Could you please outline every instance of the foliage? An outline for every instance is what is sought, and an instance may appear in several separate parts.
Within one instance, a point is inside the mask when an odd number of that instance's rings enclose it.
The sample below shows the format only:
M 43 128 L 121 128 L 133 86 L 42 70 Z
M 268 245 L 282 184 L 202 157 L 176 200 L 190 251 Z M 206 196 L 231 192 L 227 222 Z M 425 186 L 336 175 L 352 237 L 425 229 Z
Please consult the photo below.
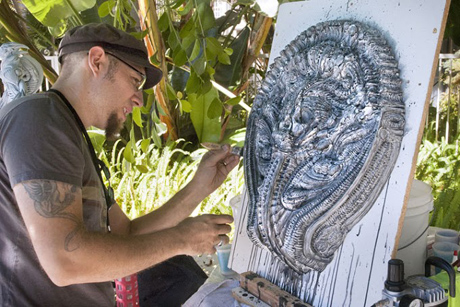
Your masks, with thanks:
M 440 121 L 438 123 L 438 134 L 442 131 L 444 131 L 447 138 L 451 136 L 455 139 L 455 135 L 459 134 L 460 123 L 458 115 L 460 99 L 460 93 L 459 89 L 460 83 L 460 59 L 451 59 L 443 61 L 441 78 L 442 84 L 446 88 L 440 96 L 440 103 L 438 112 Z M 455 54 L 459 56 L 459 53 Z
M 460 230 L 460 156 L 458 149 L 458 140 L 452 144 L 447 143 L 444 138 L 440 141 L 436 141 L 432 142 L 425 138 L 421 145 L 417 163 L 416 178 L 430 184 L 433 190 L 434 202 L 434 209 L 432 220 L 432 225 L 438 227 L 455 229 Z
M 120 140 L 115 143 L 107 143 L 101 131 L 94 130 L 90 132 L 96 148 L 102 158 L 109 164 L 113 174 L 111 181 L 115 189 L 118 200 L 128 214 L 133 217 L 152 210 L 164 202 L 190 179 L 203 151 L 197 148 L 200 142 L 224 142 L 243 146 L 246 116 L 255 94 L 248 85 L 250 80 L 263 78 L 267 67 L 267 58 L 258 58 L 260 52 L 269 52 L 273 31 L 272 21 L 275 14 L 276 1 L 250 0 L 237 0 L 225 15 L 216 19 L 211 8 L 211 0 L 165 0 L 158 17 L 156 7 L 148 7 L 146 3 L 155 6 L 155 1 L 107 0 L 56 0 L 42 1 L 22 0 L 28 11 L 21 15 L 12 9 L 11 1 L 3 0 L 0 4 L 0 33 L 3 41 L 17 41 L 29 46 L 33 55 L 44 67 L 46 77 L 52 82 L 57 76 L 38 50 L 55 50 L 57 42 L 66 29 L 80 24 L 104 21 L 129 32 L 139 28 L 144 29 L 138 39 L 148 33 L 146 42 L 153 62 L 164 70 L 165 79 L 159 87 L 144 92 L 144 107 L 134 109 L 126 124 Z M 460 198 L 458 175 L 459 161 L 457 146 L 451 140 L 458 140 L 460 122 L 458 118 L 459 93 L 455 87 L 451 87 L 451 91 L 442 95 L 440 118 L 449 125 L 435 125 L 433 119 L 429 121 L 421 147 L 417 167 L 416 178 L 431 184 L 434 190 L 436 212 L 434 220 L 437 226 L 459 228 Z M 242 187 L 242 171 L 234 171 L 220 190 L 204 201 L 200 210 L 229 213 L 229 208 L 223 205 Z M 460 0 L 452 0 L 446 28 L 445 36 L 460 45 Z M 452 75 L 444 76 L 443 82 L 449 86 L 456 85 L 460 82 L 460 61 L 452 61 L 448 69 L 453 71 Z M 438 140 L 439 129 L 448 129 L 450 140 Z M 178 137 L 186 138 L 186 142 L 173 142 Z M 132 14 L 139 11 L 146 16 Z M 153 51 L 148 42 L 154 42 Z M 47 28 L 50 33 L 41 33 Z M 280 0 L 280 4 L 289 0 Z
M 454 43 L 458 46 L 460 46 L 460 0 L 451 0 L 450 5 L 447 22 L 446 21 L 446 25 L 444 37 L 452 39 Z
M 424 181 L 430 184 L 433 190 L 433 195 L 436 197 L 446 189 L 456 189 L 460 187 L 459 177 L 460 165 L 460 156 L 458 152 L 458 147 L 454 144 L 447 143 L 443 137 L 442 140 L 437 142 L 431 142 L 425 138 L 423 141 L 420 150 L 417 162 L 416 178 Z
M 432 222 L 433 226 L 456 229 L 460 230 L 460 191 L 459 172 L 460 168 L 459 151 L 460 127 L 459 108 L 460 92 L 458 87 L 460 83 L 460 59 L 448 59 L 443 61 L 438 84 L 439 90 L 438 95 L 439 102 L 438 109 L 430 106 L 429 110 L 427 124 L 420 149 L 417 163 L 416 178 L 430 184 L 433 189 L 434 203 L 434 209 Z M 458 5 L 458 1 L 453 1 L 451 7 Z M 450 14 L 458 14 L 452 10 Z M 450 35 L 447 31 L 445 35 Z
M 197 137 L 200 142 L 218 142 L 222 140 L 222 122 L 229 109 L 225 101 L 234 97 L 227 97 L 219 94 L 215 87 L 215 81 L 223 82 L 222 86 L 233 87 L 241 78 L 241 68 L 246 50 L 248 39 L 248 30 L 242 31 L 242 35 L 232 36 L 235 25 L 239 23 L 243 16 L 244 10 L 235 8 L 216 21 L 209 0 L 197 0 L 188 2 L 180 1 L 172 3 L 166 1 L 163 14 L 159 18 L 158 25 L 163 37 L 169 59 L 172 84 L 167 88 L 169 100 L 175 103 L 176 109 L 183 126 L 188 127 L 182 122 L 190 120 L 194 128 Z M 184 136 L 189 138 L 189 134 L 179 130 L 179 136 Z M 229 35 L 223 35 L 230 27 L 233 27 Z M 231 47 L 240 47 L 235 53 Z M 240 122 L 240 128 L 244 126 L 244 122 Z
M 200 149 L 190 152 L 184 150 L 186 143 L 182 141 L 169 142 L 160 150 L 155 145 L 142 146 L 142 140 L 136 145 L 143 150 L 137 151 L 133 159 L 144 161 L 145 167 L 134 167 L 123 159 L 123 153 L 126 147 L 109 155 L 104 150 L 100 154 L 100 158 L 110 165 L 112 176 L 110 180 L 111 184 L 114 189 L 117 202 L 130 218 L 134 218 L 152 211 L 163 204 L 191 180 L 205 149 Z M 229 200 L 241 191 L 243 180 L 242 171 L 234 170 L 229 175 L 225 182 L 219 189 L 204 200 L 194 214 L 204 213 L 231 214 L 231 210 L 228 204 Z
M 271 26 L 271 22 L 251 7 L 252 3 L 236 3 L 226 15 L 216 20 L 212 11 L 210 0 L 201 0 L 189 1 L 165 1 L 158 22 L 149 29 L 149 36 L 155 36 L 157 29 L 163 38 L 155 41 L 157 46 L 164 46 L 164 50 L 158 48 L 151 59 L 163 68 L 165 77 L 155 91 L 146 91 L 146 104 L 139 113 L 135 108 L 133 115 L 134 121 L 126 125 L 126 129 L 122 134 L 125 141 L 124 158 L 131 163 L 139 163 L 130 158 L 135 155 L 136 145 L 139 140 L 155 143 L 157 147 L 161 147 L 164 140 L 182 137 L 192 144 L 192 148 L 197 148 L 199 143 L 206 142 L 221 143 L 225 141 L 234 144 L 232 134 L 241 134 L 249 108 L 245 102 L 251 103 L 252 99 L 244 92 L 250 68 L 264 44 Z M 245 20 L 248 21 L 241 31 L 236 31 L 236 25 Z M 254 70 L 254 74 L 264 72 L 266 66 L 258 70 Z M 164 52 L 166 57 L 160 57 L 157 52 Z
M 144 107 L 135 108 L 125 124 L 121 139 L 115 142 L 106 142 L 103 132 L 96 129 L 89 132 L 98 154 L 110 167 L 112 174 L 110 181 L 115 190 L 117 200 L 124 211 L 131 217 L 139 216 L 156 208 L 165 202 L 190 180 L 203 153 L 203 149 L 196 149 L 201 141 L 241 143 L 244 138 L 245 114 L 239 105 L 243 105 L 244 86 L 240 88 L 246 67 L 251 61 L 247 59 L 247 48 L 251 32 L 261 28 L 248 25 L 240 32 L 234 28 L 243 18 L 253 22 L 265 17 L 255 17 L 258 13 L 248 4 L 236 4 L 223 18 L 216 20 L 209 0 L 177 1 L 167 1 L 159 22 L 155 14 L 136 16 L 141 3 L 155 3 L 151 1 L 111 0 L 61 0 L 39 1 L 23 0 L 26 15 L 20 16 L 6 0 L 1 3 L 5 13 L 1 14 L 3 41 L 11 40 L 20 41 L 18 37 L 30 40 L 30 46 L 40 46 L 40 50 L 55 50 L 61 36 L 68 28 L 91 22 L 106 22 L 129 32 L 135 32 L 149 23 L 149 27 L 136 36 L 141 40 L 146 34 L 153 35 L 152 28 L 159 27 L 164 31 L 156 44 L 165 46 L 166 58 L 152 53 L 151 61 L 160 67 L 165 66 L 164 80 L 165 86 L 144 91 Z M 219 190 L 203 201 L 197 212 L 232 213 L 226 204 L 233 195 L 237 194 L 243 184 L 242 171 L 234 170 Z M 165 116 L 182 129 L 181 133 L 187 137 L 187 141 L 167 141 L 167 137 L 174 135 L 165 122 Z M 34 37 L 20 29 L 22 23 L 41 37 Z M 53 83 L 56 75 L 50 68 L 47 78 Z M 37 48 L 36 53 L 46 62 Z M 215 82 L 215 74 L 222 84 Z M 166 98 L 166 106 L 159 97 Z M 145 20 L 149 16 L 153 20 Z
M 80 16 L 79 12 L 92 8 L 96 4 L 96 0 L 54 0 L 44 1 L 22 0 L 23 3 L 27 8 L 35 17 L 38 20 L 44 25 L 51 28 L 51 31 L 58 36 L 62 35 L 66 29 L 66 21 L 73 21 L 74 26 L 83 24 L 83 21 Z
M 57 76 L 55 71 L 40 52 L 36 45 L 28 35 L 26 30 L 23 28 L 25 23 L 29 28 L 33 28 L 32 24 L 28 23 L 26 18 L 24 18 L 14 10 L 6 0 L 0 1 L 0 19 L 2 42 L 9 41 L 20 43 L 29 47 L 29 54 L 33 57 L 42 65 L 45 77 L 52 83 L 56 80 Z M 40 37 L 46 39 L 46 36 L 42 35 Z M 35 34 L 40 32 L 35 29 Z

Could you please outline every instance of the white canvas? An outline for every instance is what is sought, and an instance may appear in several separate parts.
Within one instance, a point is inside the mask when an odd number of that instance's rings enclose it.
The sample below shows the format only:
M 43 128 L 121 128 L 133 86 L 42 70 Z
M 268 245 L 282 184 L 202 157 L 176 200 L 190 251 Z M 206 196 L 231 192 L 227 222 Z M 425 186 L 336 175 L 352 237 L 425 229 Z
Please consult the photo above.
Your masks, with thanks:
M 271 64 L 281 51 L 299 34 L 319 22 L 340 19 L 351 19 L 365 23 L 380 30 L 392 48 L 399 64 L 406 111 L 406 121 L 405 132 L 397 162 L 389 179 L 379 197 L 365 217 L 349 232 L 343 244 L 336 253 L 333 260 L 322 273 L 315 272 L 304 274 L 302 282 L 298 284 L 291 283 L 287 290 L 315 306 L 370 306 L 382 298 L 382 291 L 387 274 L 387 262 L 395 253 L 395 248 L 403 217 L 413 175 L 424 121 L 429 101 L 436 64 L 450 0 L 390 0 L 382 1 L 360 0 L 312 0 L 303 2 L 286 3 L 280 6 L 270 60 Z M 243 195 L 239 216 L 235 224 L 235 236 L 229 265 L 239 273 L 254 271 L 263 276 L 273 275 L 277 268 L 269 253 L 254 246 L 246 234 L 247 195 Z

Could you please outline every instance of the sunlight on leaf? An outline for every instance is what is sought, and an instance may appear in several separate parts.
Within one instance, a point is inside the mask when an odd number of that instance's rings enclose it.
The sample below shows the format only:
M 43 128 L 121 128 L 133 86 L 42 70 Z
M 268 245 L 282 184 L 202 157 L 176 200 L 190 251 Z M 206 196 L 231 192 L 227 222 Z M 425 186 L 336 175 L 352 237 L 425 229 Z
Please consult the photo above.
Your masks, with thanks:
M 112 11 L 115 5 L 115 1 L 111 0 L 109 0 L 104 2 L 99 6 L 98 11 L 98 15 L 101 17 L 105 17 L 112 13 Z
M 135 165 L 135 166 L 139 172 L 143 173 L 145 174 L 149 172 L 149 170 L 147 166 L 143 165 Z
M 130 163 L 135 163 L 132 148 L 132 141 L 128 142 L 123 153 L 124 158 Z
M 238 96 L 233 98 L 232 98 L 224 102 L 227 103 L 225 104 L 231 105 L 233 106 L 238 104 L 242 99 L 242 97 Z
M 64 19 L 69 17 L 74 16 L 74 12 L 68 2 L 79 12 L 92 8 L 96 5 L 96 0 L 43 0 L 39 1 L 31 0 L 22 0 L 22 2 L 34 17 L 46 26 L 51 27 L 55 26 Z
M 137 126 L 142 128 L 143 126 L 141 114 L 141 111 L 139 107 L 134 107 L 132 113 L 133 119 Z
M 180 100 L 182 109 L 185 112 L 190 113 L 192 109 L 192 106 L 190 102 L 186 100 Z
M 218 57 L 219 62 L 225 65 L 230 65 L 231 63 L 230 58 L 228 54 L 224 52 L 223 52 L 219 54 Z
M 143 139 L 141 142 L 141 146 L 140 146 L 142 151 L 145 153 L 149 152 L 148 151 L 148 149 L 150 145 L 150 140 L 148 139 Z

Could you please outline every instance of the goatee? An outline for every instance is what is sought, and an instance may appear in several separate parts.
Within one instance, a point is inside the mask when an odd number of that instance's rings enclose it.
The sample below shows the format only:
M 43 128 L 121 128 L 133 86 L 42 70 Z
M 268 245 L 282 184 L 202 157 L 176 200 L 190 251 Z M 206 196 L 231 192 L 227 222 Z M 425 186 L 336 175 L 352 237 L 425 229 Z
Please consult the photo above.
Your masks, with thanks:
M 117 116 L 116 113 L 113 113 L 109 116 L 105 130 L 105 135 L 107 140 L 115 140 L 119 138 L 119 134 L 123 126 L 123 122 L 120 121 Z

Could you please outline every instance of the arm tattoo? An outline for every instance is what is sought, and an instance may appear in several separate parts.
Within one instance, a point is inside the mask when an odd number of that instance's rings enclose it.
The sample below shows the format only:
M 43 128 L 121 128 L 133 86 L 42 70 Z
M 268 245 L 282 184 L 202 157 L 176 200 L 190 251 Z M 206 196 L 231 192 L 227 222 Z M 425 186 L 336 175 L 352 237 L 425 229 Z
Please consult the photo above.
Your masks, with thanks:
M 62 218 L 67 219 L 75 223 L 75 228 L 66 236 L 64 248 L 68 251 L 73 251 L 79 248 L 79 243 L 75 241 L 78 240 L 74 238 L 83 227 L 82 222 L 75 214 L 64 211 L 75 201 L 76 186 L 64 184 L 60 188 L 56 182 L 48 180 L 41 180 L 39 181 L 31 181 L 22 183 L 29 196 L 34 202 L 35 209 L 38 214 L 46 218 Z

